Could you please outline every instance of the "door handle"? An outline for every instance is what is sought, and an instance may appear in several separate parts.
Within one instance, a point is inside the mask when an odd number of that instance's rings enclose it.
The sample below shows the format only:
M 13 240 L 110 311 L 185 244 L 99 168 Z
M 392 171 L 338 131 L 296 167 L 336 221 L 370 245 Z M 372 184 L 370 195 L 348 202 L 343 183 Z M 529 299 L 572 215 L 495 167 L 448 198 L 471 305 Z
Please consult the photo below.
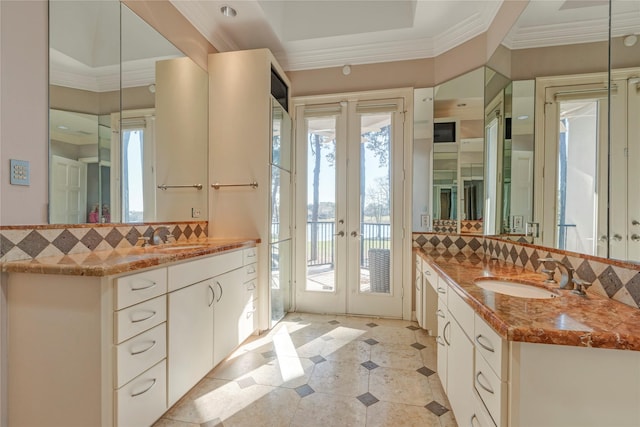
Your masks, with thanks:
M 632 234 L 630 238 L 633 242 L 637 242 L 640 241 L 640 235 L 636 234 Z
M 343 237 L 345 236 L 345 232 L 343 231 L 341 231 L 333 235 L 336 236 Z
M 622 240 L 622 236 L 618 234 L 614 234 L 612 238 L 612 240 L 616 241 L 620 241 Z
M 353 231 L 349 234 L 353 237 L 358 237 L 358 233 L 357 231 Z

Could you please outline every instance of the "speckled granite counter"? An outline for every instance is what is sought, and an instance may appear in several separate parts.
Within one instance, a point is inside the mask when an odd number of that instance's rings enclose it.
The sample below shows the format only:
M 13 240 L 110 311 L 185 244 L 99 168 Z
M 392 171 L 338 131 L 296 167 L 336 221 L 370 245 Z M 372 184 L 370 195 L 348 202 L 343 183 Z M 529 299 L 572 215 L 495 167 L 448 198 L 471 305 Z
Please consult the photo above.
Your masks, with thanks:
M 474 284 L 474 279 L 481 277 L 492 277 L 504 279 L 516 279 L 549 289 L 557 289 L 557 285 L 550 286 L 543 283 L 544 275 L 501 261 L 495 260 L 473 253 L 449 253 L 449 251 L 416 249 L 417 253 L 429 262 L 462 298 L 505 339 L 512 341 L 630 350 L 640 351 L 640 310 L 592 293 L 584 297 L 574 294 L 567 290 L 557 290 L 561 297 L 548 299 L 534 299 L 514 297 L 483 289 Z
M 81 253 L 39 258 L 33 260 L 4 262 L 0 267 L 2 272 L 15 273 L 34 273 L 91 276 L 105 276 L 117 274 L 192 258 L 236 249 L 253 247 L 261 241 L 257 239 L 221 239 L 209 238 L 156 246 L 136 247 L 99 251 L 85 252 Z

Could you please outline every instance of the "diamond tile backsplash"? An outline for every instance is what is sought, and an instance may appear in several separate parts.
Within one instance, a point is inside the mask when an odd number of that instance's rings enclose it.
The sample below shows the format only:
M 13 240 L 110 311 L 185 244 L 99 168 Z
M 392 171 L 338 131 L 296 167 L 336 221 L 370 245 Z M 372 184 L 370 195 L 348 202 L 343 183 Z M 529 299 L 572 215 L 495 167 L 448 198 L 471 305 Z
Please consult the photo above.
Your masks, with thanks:
M 530 244 L 524 236 L 515 236 L 512 240 L 499 237 L 428 233 L 413 233 L 413 246 L 428 249 L 434 249 L 445 250 L 454 255 L 458 252 L 474 253 L 480 255 L 494 257 L 500 260 L 509 262 L 533 271 L 540 271 L 540 258 L 551 257 L 562 262 L 575 270 L 578 277 L 593 284 L 586 292 L 599 294 L 636 308 L 640 308 L 640 265 L 570 252 Z M 560 273 L 556 271 L 556 280 L 559 281 Z
M 0 227 L 0 262 L 23 260 L 68 254 L 74 254 L 118 248 L 128 248 L 137 245 L 139 237 L 151 237 L 154 228 L 166 226 L 177 241 L 185 241 L 206 238 L 208 234 L 208 224 L 205 220 L 201 222 L 137 224 L 85 224 L 75 226 L 63 225 L 21 226 L 6 226 Z

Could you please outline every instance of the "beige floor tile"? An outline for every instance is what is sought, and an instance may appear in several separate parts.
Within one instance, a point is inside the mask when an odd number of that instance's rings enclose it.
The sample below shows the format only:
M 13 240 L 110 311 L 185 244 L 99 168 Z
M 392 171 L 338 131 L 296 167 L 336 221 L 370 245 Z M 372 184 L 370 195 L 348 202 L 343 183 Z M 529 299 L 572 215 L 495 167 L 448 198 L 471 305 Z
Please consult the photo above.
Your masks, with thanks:
M 346 361 L 360 363 L 370 360 L 372 346 L 360 340 L 348 341 L 335 339 L 325 343 L 321 356 L 329 360 L 336 361 Z
M 418 327 L 417 322 L 413 321 L 404 320 L 398 319 L 392 319 L 378 318 L 373 320 L 373 322 L 379 325 L 384 326 L 389 326 L 399 328 L 405 328 L 408 326 L 413 326 Z
M 307 383 L 315 366 L 314 362 L 306 358 L 290 357 L 278 357 L 238 378 L 240 380 L 251 377 L 258 384 L 279 387 L 294 388 Z
M 377 323 L 374 321 L 378 320 L 371 317 L 357 316 L 351 316 L 339 315 L 334 318 L 342 324 L 340 325 L 366 330 L 370 329 L 366 325 L 370 323 Z
M 374 404 L 367 408 L 367 427 L 385 427 L 392 426 L 396 427 L 403 426 L 440 427 L 440 421 L 437 416 L 422 406 L 415 406 L 381 401 Z
M 420 351 L 422 359 L 424 365 L 433 370 L 437 370 L 437 346 L 434 339 L 434 344 L 430 344 L 420 343 L 428 346 Z
M 439 417 L 440 425 L 442 427 L 457 427 L 458 425 L 452 411 L 450 411 L 446 413 Z
M 276 388 L 229 417 L 222 420 L 224 427 L 252 427 L 259 426 L 270 427 L 289 426 L 300 400 L 300 398 L 294 390 L 283 388 Z
M 368 327 L 362 328 L 346 325 L 335 325 L 335 328 L 326 336 L 323 338 L 331 338 L 341 340 L 355 340 L 360 339 L 360 337 L 367 333 Z
M 152 425 L 154 426 L 152 427 L 200 427 L 200 424 L 185 422 L 181 421 L 177 421 L 165 418 L 162 418 Z
M 274 387 L 255 384 L 242 388 L 234 381 L 227 381 L 205 378 L 181 400 L 168 411 L 165 417 L 174 420 L 195 423 L 205 423 L 216 418 L 224 420 L 243 410 L 264 396 L 273 391 Z
M 355 397 L 351 398 L 316 392 L 302 399 L 299 404 L 291 423 L 291 427 L 314 427 L 347 426 L 352 427 L 365 426 L 366 418 L 366 407 L 359 401 Z
M 367 333 L 362 335 L 361 339 L 366 340 L 364 339 L 372 338 L 382 343 L 389 344 L 397 344 L 399 345 L 406 344 L 410 345 L 416 342 L 415 333 L 409 329 L 403 328 L 398 328 L 387 326 L 377 326 L 370 329 Z
M 381 367 L 412 370 L 416 370 L 424 366 L 420 351 L 407 345 L 403 345 L 401 346 L 381 343 L 371 346 L 371 360 Z
M 309 381 L 309 385 L 317 392 L 353 397 L 355 397 L 367 392 L 369 377 L 369 371 L 364 367 L 354 361 L 335 361 L 327 360 L 327 361 L 317 364 Z
M 222 362 L 215 368 L 207 374 L 207 377 L 226 380 L 234 380 L 266 364 L 270 361 L 270 358 L 265 358 L 261 353 L 249 352 L 234 358 L 229 358 Z
M 448 408 L 451 408 L 447 397 L 439 377 L 437 374 L 429 376 L 429 382 L 434 400 Z
M 429 382 L 427 377 L 415 371 L 399 369 L 385 368 L 380 367 L 370 371 L 369 392 L 382 401 L 421 406 L 425 405 L 433 400 L 433 396 Z

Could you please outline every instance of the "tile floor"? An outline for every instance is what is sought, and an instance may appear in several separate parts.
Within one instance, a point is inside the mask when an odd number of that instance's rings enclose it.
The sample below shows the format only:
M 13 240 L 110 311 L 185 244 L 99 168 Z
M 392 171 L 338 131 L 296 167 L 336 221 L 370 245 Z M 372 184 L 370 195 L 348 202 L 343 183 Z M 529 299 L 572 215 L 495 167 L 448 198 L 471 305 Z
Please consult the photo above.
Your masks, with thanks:
M 440 426 L 455 427 L 456 423 L 436 372 L 436 342 L 413 322 L 359 317 L 290 313 L 272 330 L 258 337 L 252 337 L 225 361 L 213 370 L 163 416 L 153 427 L 307 426 L 321 426 Z

